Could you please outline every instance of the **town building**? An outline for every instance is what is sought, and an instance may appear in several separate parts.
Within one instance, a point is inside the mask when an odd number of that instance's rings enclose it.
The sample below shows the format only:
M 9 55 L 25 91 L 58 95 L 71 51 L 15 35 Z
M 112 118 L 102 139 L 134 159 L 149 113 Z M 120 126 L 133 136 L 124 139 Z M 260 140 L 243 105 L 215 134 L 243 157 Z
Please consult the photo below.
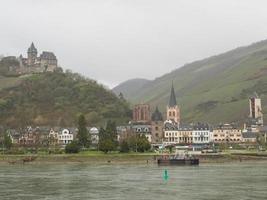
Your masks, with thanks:
M 49 134 L 48 139 L 49 137 L 49 145 L 52 146 L 57 146 L 59 143 L 59 133 L 60 129 L 58 128 L 51 128 Z
M 179 127 L 172 123 L 165 123 L 164 140 L 164 145 L 169 145 L 184 144 L 182 145 L 188 144 L 192 144 L 193 142 L 193 128 L 190 126 L 181 126 Z
M 256 92 L 255 93 L 255 94 L 249 98 L 249 108 L 250 106 L 249 112 L 249 116 L 252 121 L 254 120 L 256 124 L 257 125 L 258 125 L 262 126 L 263 124 L 263 115 L 261 103 L 261 100 Z
M 167 113 L 166 111 L 167 120 L 171 120 L 172 122 L 178 124 L 179 126 L 180 122 L 180 110 L 179 106 L 178 106 L 176 101 L 176 97 L 173 84 L 172 84 L 170 97 L 168 106 L 167 107 Z
M 193 126 L 193 133 L 192 131 L 193 137 L 193 143 L 196 144 L 208 144 L 212 142 L 213 140 L 213 134 L 211 129 L 209 125 L 205 123 L 198 123 Z
M 91 143 L 93 146 L 97 146 L 99 142 L 99 132 L 98 128 L 94 127 L 90 128 L 89 129 L 89 133 L 91 137 Z
M 70 143 L 74 140 L 74 136 L 73 133 L 69 133 L 71 132 L 67 129 L 63 129 L 58 135 L 58 141 L 60 145 L 64 146 Z
M 242 135 L 242 141 L 243 143 L 252 144 L 256 144 L 257 140 L 257 134 L 256 132 L 246 131 L 248 132 L 243 132 Z
M 164 130 L 164 123 L 162 114 L 159 110 L 157 106 L 156 108 L 152 115 L 151 120 L 151 136 L 152 144 L 158 144 L 163 142 Z
M 216 143 L 240 143 L 242 140 L 242 130 L 237 128 L 235 125 L 231 124 L 222 124 L 213 129 L 213 142 Z
M 117 131 L 118 139 L 119 142 L 125 140 L 131 136 L 133 135 L 132 125 L 120 125 L 122 126 L 118 126 L 116 127 Z
M 150 122 L 151 118 L 150 109 L 150 105 L 148 104 L 138 104 L 134 106 L 133 113 L 133 122 L 136 123 L 136 122 L 139 123 L 145 123 Z
M 147 139 L 150 143 L 152 142 L 151 127 L 151 125 L 149 124 L 136 124 L 132 126 L 132 130 L 135 135 L 139 134 L 140 135 L 145 135 Z

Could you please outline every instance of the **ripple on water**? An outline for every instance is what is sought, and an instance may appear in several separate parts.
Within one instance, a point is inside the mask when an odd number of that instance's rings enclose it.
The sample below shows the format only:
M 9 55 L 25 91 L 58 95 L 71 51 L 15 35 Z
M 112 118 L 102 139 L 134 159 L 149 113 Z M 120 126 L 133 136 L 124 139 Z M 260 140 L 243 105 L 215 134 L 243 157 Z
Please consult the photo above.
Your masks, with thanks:
M 201 165 L 198 167 L 168 167 L 164 168 L 154 165 L 148 165 L 144 166 L 140 165 L 105 165 L 95 166 L 82 164 L 34 165 L 26 165 L 0 166 L 0 193 L 1 199 L 20 199 L 24 200 L 39 199 L 96 199 L 123 200 L 146 199 L 168 200 L 177 199 L 187 200 L 196 199 L 200 200 L 215 199 L 229 199 L 233 200 L 248 199 L 266 199 L 267 193 L 267 170 L 266 163 L 255 164 L 251 163 L 242 163 L 241 165 L 237 164 L 219 164 L 221 165 L 209 164 Z M 168 169 L 170 178 L 167 182 L 163 180 L 163 170 Z

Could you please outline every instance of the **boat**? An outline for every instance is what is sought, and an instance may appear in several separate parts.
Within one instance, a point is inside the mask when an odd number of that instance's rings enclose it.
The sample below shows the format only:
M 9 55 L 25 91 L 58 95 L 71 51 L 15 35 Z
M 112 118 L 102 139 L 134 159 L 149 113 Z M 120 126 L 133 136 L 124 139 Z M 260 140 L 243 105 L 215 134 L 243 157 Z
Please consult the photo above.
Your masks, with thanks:
M 164 155 L 157 159 L 157 162 L 159 166 L 179 165 L 199 165 L 199 159 L 197 158 L 191 157 L 193 156 L 188 156 L 188 154 L 176 154 L 174 155 Z

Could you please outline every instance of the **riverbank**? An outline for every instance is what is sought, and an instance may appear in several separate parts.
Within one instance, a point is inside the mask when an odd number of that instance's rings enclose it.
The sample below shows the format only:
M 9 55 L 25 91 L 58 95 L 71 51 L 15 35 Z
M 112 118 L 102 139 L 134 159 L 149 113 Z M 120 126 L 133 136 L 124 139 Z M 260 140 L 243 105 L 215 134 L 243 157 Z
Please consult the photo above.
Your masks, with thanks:
M 106 154 L 99 152 L 84 152 L 86 153 L 74 154 L 62 154 L 54 155 L 56 154 L 48 155 L 37 154 L 17 155 L 0 155 L 0 164 L 40 164 L 45 163 L 49 164 L 58 163 L 74 163 L 97 164 L 151 164 L 156 163 L 157 158 L 161 155 L 154 153 L 110 153 Z M 215 163 L 238 162 L 261 161 L 267 161 L 267 152 L 258 152 L 260 153 L 252 152 L 251 153 L 245 152 L 231 152 L 233 153 L 225 152 L 227 153 L 213 154 L 202 154 L 195 156 L 200 159 L 200 164 L 205 163 Z

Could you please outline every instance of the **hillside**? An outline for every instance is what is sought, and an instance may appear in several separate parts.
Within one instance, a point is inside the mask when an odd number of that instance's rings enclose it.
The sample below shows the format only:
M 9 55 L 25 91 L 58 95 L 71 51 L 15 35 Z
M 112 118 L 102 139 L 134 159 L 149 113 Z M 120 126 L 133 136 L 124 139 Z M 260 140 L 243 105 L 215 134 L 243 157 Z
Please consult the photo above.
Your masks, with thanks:
M 121 93 L 123 93 L 125 96 L 125 98 L 130 98 L 131 94 L 134 93 L 134 94 L 141 90 L 145 84 L 149 83 L 150 81 L 146 79 L 133 79 L 126 81 L 120 84 L 114 88 L 113 87 L 113 91 L 118 95 Z M 131 92 L 128 92 L 129 91 Z
M 239 121 L 243 122 L 248 114 L 248 97 L 256 90 L 262 98 L 263 104 L 263 111 L 267 112 L 267 40 L 244 47 L 238 48 L 234 50 L 215 56 L 188 64 L 143 85 L 141 89 L 137 91 L 130 88 L 125 88 L 125 95 L 131 103 L 145 102 L 149 103 L 153 106 L 159 105 L 162 112 L 164 112 L 168 101 L 171 84 L 173 80 L 177 96 L 177 100 L 181 107 L 182 122 L 205 121 L 213 123 Z M 266 120 L 267 115 L 264 116 Z
M 44 73 L 18 77 L 0 77 L 0 81 L 1 85 L 0 90 L 0 125 L 4 125 L 12 127 L 19 127 L 29 125 L 36 125 L 40 126 L 44 125 L 59 126 L 70 126 L 75 125 L 78 114 L 83 113 L 86 117 L 89 125 L 102 125 L 106 120 L 111 119 L 124 122 L 128 120 L 130 113 L 129 107 L 127 103 L 124 99 L 120 99 L 112 92 L 108 90 L 94 81 L 80 76 L 81 75 L 70 73 Z

